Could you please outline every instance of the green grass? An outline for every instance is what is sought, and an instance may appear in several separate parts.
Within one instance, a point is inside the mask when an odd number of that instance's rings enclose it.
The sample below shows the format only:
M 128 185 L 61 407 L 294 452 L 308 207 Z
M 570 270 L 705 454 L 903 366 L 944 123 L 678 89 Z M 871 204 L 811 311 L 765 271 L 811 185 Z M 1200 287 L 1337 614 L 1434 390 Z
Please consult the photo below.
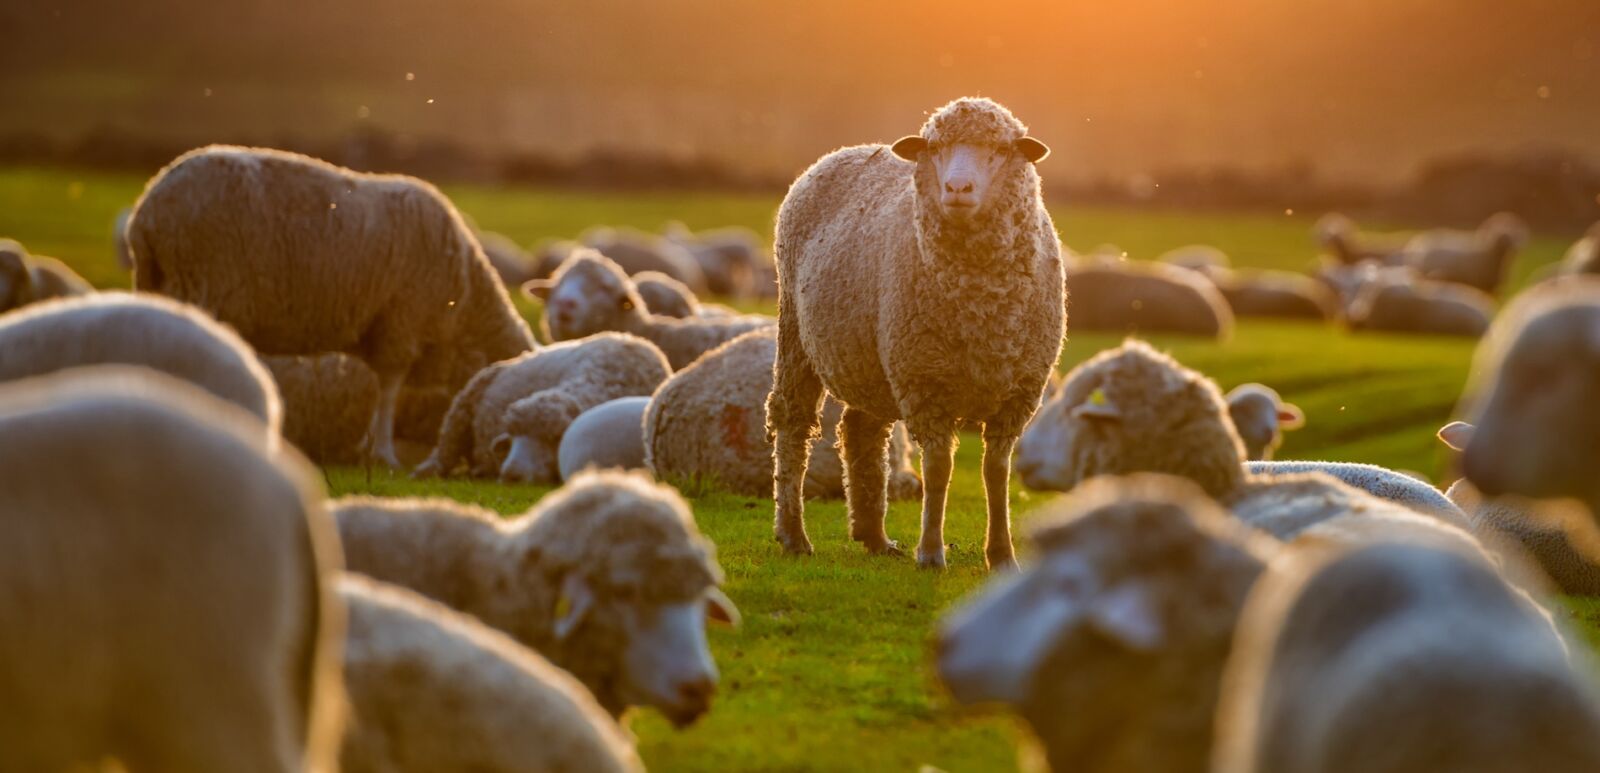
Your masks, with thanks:
M 712 633 L 725 690 L 716 709 L 702 723 L 680 733 L 646 710 L 634 722 L 645 760 L 656 770 L 912 770 L 925 763 L 950 771 L 1013 769 L 1019 727 L 1009 717 L 954 709 L 930 676 L 928 634 L 940 611 L 981 583 L 983 501 L 977 473 L 979 445 L 969 436 L 959 450 L 947 524 L 951 569 L 941 574 L 918 572 L 911 561 L 869 558 L 848 542 L 842 504 L 823 502 L 807 507 L 816 556 L 799 560 L 781 557 L 771 536 L 771 502 L 712 493 L 692 497 L 699 526 L 717 543 L 731 594 L 746 615 L 743 629 Z M 1439 337 L 1351 336 L 1318 325 L 1247 322 L 1227 344 L 1157 336 L 1153 342 L 1228 386 L 1247 381 L 1269 382 L 1307 411 L 1308 427 L 1291 435 L 1280 457 L 1366 461 L 1421 471 L 1439 481 L 1448 477 L 1448 458 L 1432 434 L 1450 415 L 1466 376 L 1473 344 Z M 451 187 L 446 192 L 483 226 L 526 242 L 575 233 L 600 223 L 656 228 L 674 218 L 697 228 L 738 223 L 769 233 L 777 199 L 771 196 L 578 193 L 548 190 Z M 61 257 L 101 287 L 126 287 L 129 281 L 112 259 L 110 227 L 115 210 L 134 201 L 143 178 L 31 169 L 0 170 L 0 235 L 18 238 L 34 252 Z M 1062 208 L 1056 223 L 1069 243 L 1084 249 L 1109 241 L 1143 257 L 1186 243 L 1210 242 L 1230 253 L 1238 264 L 1299 269 L 1312 258 L 1308 216 L 1194 215 Z M 515 514 L 536 501 L 547 489 L 472 481 L 416 482 L 384 472 L 330 469 L 331 494 L 444 495 Z M 1115 336 L 1072 334 L 1064 350 L 1063 369 L 1117 342 Z M 1514 270 L 1519 279 L 1565 250 L 1561 240 L 1535 239 Z M 1571 618 L 1590 641 L 1600 645 L 1600 599 L 1571 603 Z M 904 543 L 915 543 L 918 505 L 900 502 L 891 508 L 889 531 Z M 1021 522 L 1049 498 L 1013 488 L 1012 499 Z

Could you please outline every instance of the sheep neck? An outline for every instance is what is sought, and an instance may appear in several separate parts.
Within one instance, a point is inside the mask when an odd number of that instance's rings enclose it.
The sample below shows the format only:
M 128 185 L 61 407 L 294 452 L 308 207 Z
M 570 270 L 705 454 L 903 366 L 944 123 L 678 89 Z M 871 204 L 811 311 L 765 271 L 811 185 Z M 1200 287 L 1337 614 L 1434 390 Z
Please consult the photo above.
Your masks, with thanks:
M 993 274 L 998 269 L 1009 269 L 1029 278 L 1034 274 L 1041 256 L 1036 234 L 1052 230 L 1039 200 L 1039 178 L 1031 165 L 1027 164 L 996 179 L 988 204 L 969 221 L 958 221 L 945 217 L 937 199 L 938 184 L 931 163 L 918 164 L 914 182 L 914 208 L 919 249 L 925 266 L 937 273 L 953 272 Z

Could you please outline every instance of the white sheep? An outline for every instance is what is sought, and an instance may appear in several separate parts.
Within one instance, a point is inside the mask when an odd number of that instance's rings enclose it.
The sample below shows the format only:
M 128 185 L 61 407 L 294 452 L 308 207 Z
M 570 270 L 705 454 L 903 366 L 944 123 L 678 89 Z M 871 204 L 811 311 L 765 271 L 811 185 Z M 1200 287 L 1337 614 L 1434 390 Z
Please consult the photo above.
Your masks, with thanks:
M 1305 416 L 1298 406 L 1284 401 L 1276 391 L 1265 385 L 1257 383 L 1247 383 L 1236 387 L 1225 396 L 1230 417 L 1244 444 L 1247 460 L 1270 460 L 1282 441 L 1284 431 L 1298 429 L 1304 426 Z
M 1426 279 L 1464 284 L 1491 295 L 1497 292 L 1504 281 L 1508 267 L 1528 237 L 1526 224 L 1514 214 L 1503 212 L 1490 216 L 1473 232 L 1437 229 L 1417 235 L 1408 242 L 1403 251 L 1404 261 Z
M 148 367 L 194 383 L 219 398 L 235 404 L 255 415 L 276 434 L 281 424 L 282 407 L 272 378 L 249 346 L 239 336 L 198 309 L 160 297 L 122 293 L 99 293 L 36 304 L 0 317 L 0 382 L 86 365 L 123 364 Z
M 1150 333 L 1167 332 L 1225 339 L 1231 336 L 1235 316 L 1217 286 L 1195 271 L 1168 264 L 1090 258 L 1080 261 L 1066 270 L 1066 289 L 1071 300 L 1071 324 L 1074 329 L 1121 333 Z
M 93 287 L 64 263 L 53 258 L 28 254 L 21 244 L 9 239 L 0 239 L 0 312 L 6 311 L 53 298 L 83 295 L 93 292 Z
M 1219 773 L 1321 773 L 1325 771 L 1539 771 L 1600 769 L 1600 705 L 1590 676 L 1570 663 L 1567 650 L 1543 608 L 1505 581 L 1481 555 L 1441 545 L 1405 542 L 1345 548 L 1313 544 L 1295 546 L 1265 574 L 1247 601 L 1224 678 L 1213 769 Z
M 653 395 L 643 422 L 643 440 L 647 467 L 664 480 L 704 481 L 747 496 L 767 496 L 772 490 L 772 442 L 767 433 L 766 402 L 772 388 L 777 343 L 775 330 L 771 327 L 748 333 L 710 352 L 666 381 Z M 843 407 L 830 398 L 824 401 L 822 435 L 812 443 L 804 490 L 807 497 L 838 498 L 844 494 L 843 466 L 836 444 Z M 920 482 L 909 461 L 910 450 L 903 427 L 898 423 L 888 439 L 890 467 L 885 478 L 890 499 L 914 498 L 921 493 Z
M 601 227 L 591 229 L 579 237 L 581 242 L 615 262 L 630 276 L 649 271 L 665 273 L 690 288 L 691 292 L 702 293 L 708 290 L 705 276 L 694 256 L 690 251 L 668 239 L 630 229 Z
M 644 303 L 646 310 L 652 315 L 675 318 L 685 318 L 700 315 L 700 306 L 698 300 L 686 285 L 666 274 L 654 271 L 645 271 L 630 277 Z
M 558 344 L 486 367 L 456 395 L 432 453 L 414 472 L 417 477 L 450 475 L 463 462 L 475 478 L 497 475 L 505 482 L 556 483 L 559 478 L 557 453 L 562 436 L 572 421 L 589 408 L 620 397 L 650 395 L 671 373 L 663 354 L 647 341 L 628 334 L 604 333 Z
M 1012 447 L 1036 409 L 1065 337 L 1065 303 L 1060 242 L 1042 200 L 1036 165 L 1050 152 L 1008 109 L 986 98 L 961 98 L 940 107 L 915 134 L 888 145 L 864 145 L 835 150 L 812 165 L 791 187 L 778 213 L 776 244 L 779 280 L 778 346 L 774 385 L 766 416 L 775 440 L 775 535 L 788 553 L 812 553 L 804 525 L 804 482 L 811 441 L 816 438 L 824 389 L 845 406 L 840 432 L 851 536 L 872 553 L 899 553 L 885 531 L 887 442 L 894 420 L 902 420 L 923 452 L 922 532 L 916 554 L 920 567 L 945 565 L 943 524 L 958 427 L 964 422 L 982 422 L 988 526 L 985 555 L 990 567 L 1013 566 L 1007 488 Z
M 350 571 L 407 587 L 496 627 L 578 677 L 612 715 L 620 716 L 632 704 L 652 704 L 678 725 L 687 725 L 709 709 L 718 678 L 704 631 L 707 617 L 735 623 L 738 611 L 717 587 L 722 578 L 711 543 L 701 536 L 683 499 L 672 488 L 656 485 L 640 474 L 585 472 L 547 496 L 525 515 L 505 521 L 488 511 L 447 500 L 340 499 L 332 505 Z
M 1600 435 L 1600 410 L 1596 409 L 1594 396 L 1600 393 L 1600 278 L 1575 276 L 1544 283 L 1519 296 L 1500 317 L 1476 354 L 1473 380 L 1463 404 L 1463 413 L 1476 428 L 1462 458 L 1465 477 L 1487 497 L 1515 494 L 1538 498 L 1572 497 L 1581 501 L 1594 513 L 1600 513 L 1600 451 L 1593 440 Z
M 393 448 L 396 407 L 406 375 L 428 358 L 443 358 L 452 393 L 483 366 L 532 349 L 532 337 L 470 231 L 449 201 L 427 182 L 403 176 L 361 174 L 301 155 L 263 149 L 211 146 L 182 155 L 153 177 L 135 207 L 128 235 L 135 260 L 135 288 L 193 302 L 235 328 L 264 355 L 301 355 L 344 352 L 358 356 L 377 373 L 381 390 L 371 421 L 371 453 L 390 466 L 401 466 Z
M 1405 243 L 1397 235 L 1362 234 L 1353 220 L 1339 213 L 1331 212 L 1321 217 L 1314 226 L 1313 233 L 1318 244 L 1338 263 L 1351 266 L 1367 263 L 1382 265 L 1397 265 L 1404 262 Z
M 1352 330 L 1399 332 L 1478 337 L 1484 334 L 1495 314 L 1495 302 L 1487 293 L 1463 284 L 1408 277 L 1390 276 L 1364 284 L 1346 312 Z
M 578 416 L 562 436 L 557 455 L 559 472 L 562 480 L 569 480 L 584 469 L 618 469 L 629 470 L 646 468 L 643 422 L 651 397 L 636 396 L 615 399 L 589 409 Z
M 1209 245 L 1194 244 L 1171 249 L 1157 258 L 1157 262 L 1169 264 L 1204 273 L 1210 269 L 1228 269 L 1231 265 L 1231 258 L 1220 249 Z
M 544 771 L 592 771 L 602 773 L 644 770 L 631 741 L 580 682 L 548 661 L 478 621 L 410 591 L 355 575 L 345 575 L 336 586 L 350 616 L 344 654 L 344 673 L 351 706 L 351 727 L 342 744 L 341 768 L 344 773 L 388 773 L 392 771 L 473 771 L 477 773 L 540 773 Z
M 1461 528 L 1466 528 L 1469 522 L 1465 514 L 1442 492 L 1428 481 L 1404 472 L 1374 465 L 1359 463 L 1296 460 L 1292 461 L 1252 461 L 1245 464 L 1246 473 L 1258 477 L 1279 477 L 1313 472 L 1321 473 L 1387 501 L 1393 502 Z
M 21 771 L 89 770 L 115 758 L 129 771 L 333 771 L 344 710 L 338 660 L 344 613 L 330 586 L 340 555 L 314 472 L 299 456 L 283 451 L 257 417 L 188 383 L 145 368 L 96 365 L 0 385 L 0 529 L 5 557 L 0 560 L 0 618 L 10 621 L 0 639 L 0 680 L 5 696 L 0 715 L 0 768 Z
M 772 258 L 763 250 L 761 238 L 747 228 L 729 227 L 693 232 L 680 222 L 668 223 L 663 235 L 669 240 L 689 250 L 696 260 L 705 276 L 708 291 L 717 295 L 738 298 L 755 297 L 758 293 L 757 282 L 763 273 L 770 274 L 772 269 Z
M 497 232 L 485 231 L 473 228 L 474 235 L 490 264 L 505 286 L 514 289 L 532 277 L 534 262 L 532 255 L 525 250 L 513 239 Z
M 1293 272 L 1253 269 L 1229 269 L 1225 267 L 1202 267 L 1196 269 L 1215 285 L 1235 317 L 1257 317 L 1323 320 L 1337 319 L 1342 311 L 1338 295 L 1325 284 L 1311 277 Z
M 682 369 L 708 351 L 750 330 L 773 325 L 773 319 L 756 316 L 676 319 L 652 315 L 646 308 L 638 290 L 616 263 L 591 249 L 575 250 L 550 279 L 531 281 L 523 285 L 523 292 L 545 303 L 543 322 L 551 339 L 558 341 L 575 339 L 606 331 L 627 332 L 649 340 L 660 348 L 674 369 Z

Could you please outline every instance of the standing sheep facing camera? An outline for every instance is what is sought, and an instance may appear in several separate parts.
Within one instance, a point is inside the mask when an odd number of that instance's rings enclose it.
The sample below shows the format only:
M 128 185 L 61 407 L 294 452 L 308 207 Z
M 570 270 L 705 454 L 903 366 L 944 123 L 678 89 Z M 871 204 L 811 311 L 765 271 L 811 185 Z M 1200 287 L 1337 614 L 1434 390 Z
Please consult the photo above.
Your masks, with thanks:
M 613 773 L 644 770 L 630 740 L 581 683 L 543 658 L 474 619 L 405 589 L 347 574 L 337 584 L 349 613 L 344 672 L 351 702 L 351 729 L 344 739 L 340 761 L 342 773 L 542 773 L 546 771 Z
M 451 474 L 464 461 L 475 478 L 497 475 L 505 482 L 556 483 L 559 479 L 557 451 L 565 430 L 581 413 L 599 404 L 621 397 L 649 395 L 672 373 L 663 356 L 650 342 L 627 334 L 605 333 L 552 346 L 486 367 L 456 395 L 432 453 L 413 473 L 418 477 Z
M 236 404 L 262 421 L 274 435 L 280 429 L 282 412 L 279 395 L 271 377 L 253 351 L 237 334 L 194 307 L 158 297 L 120 293 L 97 294 L 42 303 L 0 317 L 0 382 L 89 365 L 118 364 L 143 366 L 189 381 L 221 399 Z
M 349 570 L 410 589 L 477 618 L 535 650 L 582 681 L 606 710 L 617 716 L 636 703 L 655 706 L 678 726 L 688 725 L 710 708 L 718 677 L 704 631 L 707 618 L 736 623 L 738 611 L 718 588 L 722 578 L 711 543 L 701 535 L 684 500 L 673 490 L 637 474 L 588 471 L 546 497 L 525 515 L 505 521 L 488 511 L 447 500 L 342 499 L 332 505 Z
M 0 768 L 19 771 L 92 770 L 115 758 L 128 770 L 181 773 L 334 771 L 343 713 L 339 657 L 344 612 L 330 585 L 340 554 L 313 471 L 254 416 L 181 380 L 141 367 L 96 365 L 0 386 L 0 534 L 0 618 L 9 621 L 0 642 Z
M 452 393 L 482 366 L 531 350 L 534 341 L 477 242 L 452 205 L 430 184 L 407 176 L 362 174 L 304 156 L 266 149 L 209 146 L 182 155 L 153 177 L 136 205 L 128 235 L 135 259 L 135 288 L 192 302 L 235 328 L 264 355 L 301 355 L 344 352 L 360 357 L 379 376 L 379 396 L 371 421 L 371 453 L 391 466 L 401 466 L 393 445 L 398 394 L 412 368 L 426 358 L 449 357 Z
M 779 280 L 779 320 L 774 386 L 766 415 L 775 440 L 775 533 L 785 552 L 809 554 L 814 550 L 804 527 L 803 489 L 811 441 L 816 437 L 824 389 L 845 406 L 840 432 L 852 537 L 872 553 L 899 553 L 884 527 L 887 499 L 887 440 L 894 420 L 902 419 L 923 452 L 923 518 L 917 558 L 920 567 L 945 566 L 943 524 L 958 427 L 964 422 L 983 422 L 983 473 L 988 511 L 986 562 L 996 568 L 1013 565 L 1007 490 L 1012 447 L 1035 411 L 1065 336 L 1065 297 L 1060 243 L 1042 200 L 1036 165 L 1050 152 L 1008 109 L 988 99 L 960 98 L 937 110 L 916 134 L 893 144 L 844 147 L 820 159 L 792 185 L 778 213 L 776 246 Z
M 1313 543 L 1293 546 L 1262 578 L 1247 601 L 1224 678 L 1214 770 L 1220 773 L 1288 773 L 1454 771 L 1469 773 L 1600 770 L 1600 705 L 1590 676 L 1575 667 L 1547 614 L 1526 594 L 1509 585 L 1482 556 L 1436 544 L 1386 543 L 1341 550 Z
M 562 341 L 589 336 L 606 331 L 626 332 L 647 339 L 659 347 L 674 370 L 684 368 L 706 352 L 751 330 L 773 325 L 771 318 L 756 316 L 675 319 L 652 314 L 647 308 L 636 286 L 616 263 L 592 250 L 580 249 L 574 251 L 549 280 L 532 280 L 521 288 L 529 296 L 545 302 L 544 324 L 551 340 Z

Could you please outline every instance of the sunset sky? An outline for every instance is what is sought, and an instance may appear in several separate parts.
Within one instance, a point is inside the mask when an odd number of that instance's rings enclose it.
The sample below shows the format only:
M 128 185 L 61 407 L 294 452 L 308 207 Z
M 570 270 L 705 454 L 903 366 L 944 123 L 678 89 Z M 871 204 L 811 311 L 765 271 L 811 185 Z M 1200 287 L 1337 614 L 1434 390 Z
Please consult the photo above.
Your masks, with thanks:
M 1426 156 L 1469 149 L 1562 145 L 1600 157 L 1600 2 L 1586 0 L 1124 0 L 1119 2 L 782 0 L 645 2 L 614 0 L 398 0 L 357 4 L 312 0 L 140 1 L 5 3 L 0 20 L 8 45 L 0 51 L 0 132 L 32 130 L 68 137 L 101 125 L 203 141 L 219 137 L 341 133 L 363 122 L 418 136 L 445 135 L 475 145 L 575 154 L 599 145 L 718 157 L 763 172 L 790 173 L 837 144 L 891 140 L 916 129 L 925 112 L 958 94 L 983 94 L 1002 100 L 1058 151 L 1050 171 L 1056 175 L 1141 174 L 1176 166 L 1273 165 L 1304 159 L 1331 178 L 1393 180 Z

